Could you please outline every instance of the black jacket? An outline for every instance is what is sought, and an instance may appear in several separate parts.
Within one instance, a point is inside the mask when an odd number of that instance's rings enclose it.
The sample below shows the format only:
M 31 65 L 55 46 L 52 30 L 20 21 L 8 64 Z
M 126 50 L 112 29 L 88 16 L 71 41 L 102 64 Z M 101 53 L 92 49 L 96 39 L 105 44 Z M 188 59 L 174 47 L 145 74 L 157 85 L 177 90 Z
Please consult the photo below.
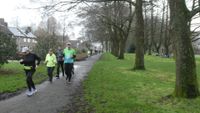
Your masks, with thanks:
M 57 60 L 58 61 L 64 61 L 64 58 L 63 60 L 64 56 L 63 51 L 61 50 L 57 50 L 56 54 Z
M 37 55 L 32 53 L 27 53 L 29 54 L 25 55 L 22 62 L 19 63 L 24 64 L 24 66 L 32 66 L 32 69 L 35 69 L 36 65 L 36 59 L 37 61 L 37 65 L 39 65 L 41 60 Z

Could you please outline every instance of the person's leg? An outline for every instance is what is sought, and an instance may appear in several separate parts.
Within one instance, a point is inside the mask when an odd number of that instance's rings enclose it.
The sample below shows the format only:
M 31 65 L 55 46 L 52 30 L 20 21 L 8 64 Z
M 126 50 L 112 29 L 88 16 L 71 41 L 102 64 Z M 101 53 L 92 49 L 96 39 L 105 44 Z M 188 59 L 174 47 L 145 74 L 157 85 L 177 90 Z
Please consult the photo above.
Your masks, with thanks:
M 35 86 L 34 81 L 33 83 L 32 77 L 35 71 L 36 70 L 31 70 L 30 73 L 30 84 L 32 89 L 35 90 L 36 89 Z
M 29 91 L 31 92 L 31 79 L 30 75 L 31 75 L 29 70 L 25 70 L 26 76 L 26 80 L 27 86 Z
M 64 76 L 64 66 L 63 68 L 64 61 L 60 61 L 60 64 L 63 76 Z
M 47 67 L 47 71 L 50 83 L 51 81 L 52 83 L 51 74 L 51 67 Z
M 75 75 L 74 74 L 74 63 L 72 63 L 72 67 L 71 71 L 72 69 L 71 74 Z
M 50 72 L 51 82 L 53 78 L 53 75 L 54 67 L 51 67 Z
M 71 80 L 72 73 L 73 65 L 71 62 L 69 65 L 69 83 Z
M 71 75 L 71 71 L 69 62 L 68 64 L 67 62 L 65 65 L 65 70 L 66 76 L 67 74 L 66 81 L 68 78 L 68 81 Z
M 58 60 L 57 65 L 57 73 L 56 77 L 60 78 L 59 77 L 60 67 L 60 62 Z
M 67 68 L 67 63 L 64 63 L 64 69 L 66 77 L 66 81 L 68 79 Z

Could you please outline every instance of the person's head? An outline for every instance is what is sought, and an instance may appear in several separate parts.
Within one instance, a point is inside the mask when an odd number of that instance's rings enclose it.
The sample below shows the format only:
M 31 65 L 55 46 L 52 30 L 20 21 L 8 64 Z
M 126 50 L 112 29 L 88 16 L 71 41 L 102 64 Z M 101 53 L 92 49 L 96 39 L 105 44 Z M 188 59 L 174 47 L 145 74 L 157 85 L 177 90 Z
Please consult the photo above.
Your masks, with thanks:
M 23 47 L 21 53 L 22 51 L 22 55 L 28 55 L 26 54 L 30 53 L 29 48 L 27 47 Z
M 59 45 L 58 50 L 62 50 L 62 49 Z
M 67 44 L 67 48 L 70 49 L 71 47 L 71 43 L 69 41 Z
M 53 49 L 49 49 L 49 54 L 52 55 L 53 53 Z

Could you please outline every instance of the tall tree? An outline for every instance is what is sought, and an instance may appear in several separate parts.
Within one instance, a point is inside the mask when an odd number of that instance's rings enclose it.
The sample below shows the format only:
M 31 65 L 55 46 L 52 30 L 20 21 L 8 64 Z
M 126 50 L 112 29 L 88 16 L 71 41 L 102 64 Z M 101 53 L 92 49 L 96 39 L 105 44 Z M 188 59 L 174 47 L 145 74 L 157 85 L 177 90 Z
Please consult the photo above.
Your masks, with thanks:
M 59 39 L 60 37 L 58 36 L 57 29 L 58 31 L 57 27 L 58 25 L 55 18 L 54 17 L 50 17 L 46 22 L 41 22 L 38 28 L 35 32 L 35 34 L 37 37 L 37 42 L 38 42 L 34 48 L 34 51 L 40 56 L 41 56 L 42 59 L 44 59 L 46 54 L 50 48 L 55 49 L 57 49 L 58 46 L 62 45 L 62 43 L 59 43 Z
M 143 70 L 145 69 L 144 62 L 144 22 L 143 15 L 142 0 L 136 0 L 135 13 L 136 11 L 136 30 L 135 34 L 136 42 L 136 49 L 135 62 L 134 69 L 139 70 Z
M 57 30 L 58 32 L 58 27 L 59 27 L 57 22 L 55 18 L 55 17 L 52 16 L 48 18 L 47 21 L 47 25 L 46 23 L 47 28 L 47 32 L 52 35 L 54 36 L 58 33 Z
M 166 12 L 165 25 L 164 41 L 164 53 L 166 57 L 169 57 L 169 47 L 171 44 L 171 39 L 169 35 L 170 35 L 169 32 L 169 7 L 168 9 L 169 6 L 167 2 L 166 8 Z
M 174 41 L 176 60 L 176 80 L 175 91 L 174 93 L 176 97 L 194 98 L 198 96 L 199 96 L 199 92 L 197 78 L 196 68 L 195 59 L 190 37 L 191 35 L 190 28 L 189 24 L 188 24 L 191 18 L 200 11 L 200 7 L 194 9 L 190 11 L 188 9 L 186 6 L 185 0 L 168 0 L 170 8 L 170 25 L 171 31 Z
M 141 0 L 136 0 L 136 4 L 134 1 L 130 0 L 75 0 L 77 1 L 72 0 L 70 1 L 66 1 L 58 2 L 53 4 L 47 5 L 44 8 L 48 11 L 52 9 L 55 11 L 61 11 L 61 7 L 63 7 L 67 5 L 67 4 L 74 3 L 75 5 L 70 8 L 68 9 L 70 9 L 75 6 L 76 6 L 80 3 L 85 2 L 90 2 L 103 3 L 101 2 L 107 3 L 116 2 L 116 1 L 129 3 L 130 4 L 134 6 L 135 6 L 136 12 L 136 35 L 135 33 L 136 39 L 136 53 L 134 69 L 145 69 L 144 64 L 144 23 L 142 11 L 143 11 L 142 7 L 143 1 Z M 128 20 L 130 20 L 129 18 Z M 126 21 L 125 23 L 127 23 Z M 128 25 L 129 27 L 129 24 Z

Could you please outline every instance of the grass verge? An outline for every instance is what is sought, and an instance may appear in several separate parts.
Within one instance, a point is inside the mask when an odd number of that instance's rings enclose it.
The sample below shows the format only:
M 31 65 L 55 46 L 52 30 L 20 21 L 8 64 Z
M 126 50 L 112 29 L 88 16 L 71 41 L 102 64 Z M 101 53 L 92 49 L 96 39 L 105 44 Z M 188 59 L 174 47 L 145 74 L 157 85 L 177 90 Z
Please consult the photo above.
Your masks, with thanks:
M 84 83 L 84 97 L 89 104 L 89 107 L 85 108 L 83 112 L 91 112 L 89 109 L 93 108 L 94 113 L 200 113 L 200 98 L 192 99 L 191 100 L 178 98 L 169 98 L 168 95 L 172 94 L 174 89 L 175 83 L 175 63 L 173 59 L 162 58 L 153 56 L 145 56 L 145 63 L 146 71 L 134 71 L 132 70 L 134 62 L 134 54 L 128 54 L 125 56 L 125 60 L 116 60 L 116 58 L 109 54 L 104 54 L 100 61 L 96 62 L 96 63 L 90 72 L 88 77 Z M 200 59 L 197 58 L 197 74 L 199 79 L 200 69 Z M 197 80 L 200 82 L 200 79 Z
M 26 87 L 26 77 L 23 69 L 23 65 L 21 65 L 17 62 L 10 62 L 10 63 L 3 65 L 3 66 L 0 70 L 0 93 L 6 93 L 17 92 L 15 91 L 20 90 Z M 40 65 L 37 69 L 33 76 L 33 79 L 36 84 L 40 83 L 46 79 L 47 77 L 46 71 L 46 67 L 44 65 Z

